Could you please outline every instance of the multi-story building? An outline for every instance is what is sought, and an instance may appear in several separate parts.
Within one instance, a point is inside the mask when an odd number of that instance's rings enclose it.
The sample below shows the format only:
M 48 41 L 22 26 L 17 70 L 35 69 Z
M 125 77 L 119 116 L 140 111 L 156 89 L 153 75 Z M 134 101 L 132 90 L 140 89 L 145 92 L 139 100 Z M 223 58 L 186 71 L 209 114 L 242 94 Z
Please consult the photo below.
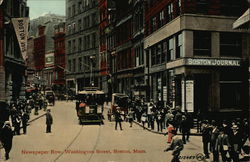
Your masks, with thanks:
M 54 27 L 55 31 L 54 29 L 54 65 L 54 79 L 53 84 L 58 86 L 57 87 L 60 89 L 64 89 L 65 87 L 65 70 L 66 66 L 65 59 L 65 22 L 61 23 L 60 23 Z
M 149 59 L 150 88 L 151 92 L 150 97 L 156 100 L 164 101 L 171 106 L 175 107 L 180 106 L 183 110 L 187 110 L 202 115 L 211 113 L 215 115 L 232 111 L 234 116 L 240 112 L 248 111 L 249 105 L 248 90 L 248 63 L 250 39 L 248 33 L 243 31 L 236 31 L 232 29 L 233 22 L 246 10 L 247 4 L 245 0 L 234 1 L 220 0 L 192 0 L 188 1 L 180 0 L 149 0 L 145 12 L 145 31 L 144 48 Z
M 37 27 L 38 29 L 36 35 L 34 39 L 34 49 L 33 53 L 35 58 L 35 62 L 36 74 L 40 79 L 39 80 L 40 84 L 48 87 L 52 87 L 54 83 L 54 55 L 54 38 L 53 40 L 54 34 L 54 26 L 55 26 L 64 21 L 65 19 L 66 18 L 60 16 L 55 18 L 52 17 L 48 17 L 48 21 L 42 24 L 41 24 Z M 40 18 L 36 19 L 40 21 Z M 56 16 L 55 14 L 54 17 Z
M 98 42 L 99 34 L 99 18 L 98 1 L 94 0 L 81 0 L 75 1 L 71 0 L 67 0 L 66 3 L 66 50 L 66 59 L 67 57 L 66 65 L 67 63 L 66 83 L 68 88 L 71 88 L 75 91 L 82 89 L 85 87 L 93 86 L 102 88 L 99 79 L 100 75 L 99 70 L 99 40 Z
M 133 36 L 132 35 L 132 1 L 128 1 L 127 0 L 123 1 L 115 1 L 116 8 L 115 15 L 115 24 L 113 25 L 113 29 L 112 33 L 114 33 L 114 45 L 113 49 L 109 49 L 111 50 L 113 68 L 112 71 L 112 77 L 114 81 L 112 84 L 113 84 L 113 92 L 117 92 L 124 93 L 130 96 L 132 95 L 131 87 L 133 84 L 133 69 L 135 65 L 135 59 L 132 49 L 133 44 L 132 43 Z
M 6 1 L 2 1 L 2 4 L 0 4 L 0 79 L 0 86 L 1 100 L 9 101 L 24 97 L 25 95 L 25 68 L 26 70 L 25 62 L 25 58 L 23 58 L 18 42 L 17 37 L 15 31 L 13 27 L 12 18 L 16 18 L 27 17 L 29 16 L 29 9 L 27 6 L 26 0 L 15 1 L 13 0 Z
M 111 79 L 112 72 L 111 69 L 111 54 L 110 47 L 111 41 L 110 37 L 113 36 L 115 35 L 111 34 L 112 29 L 111 26 L 113 19 L 112 15 L 114 15 L 115 7 L 115 2 L 112 0 L 99 0 L 98 6 L 99 8 L 100 17 L 99 32 L 99 40 L 100 42 L 99 47 L 100 53 L 99 57 L 100 63 L 100 69 L 102 88 L 103 91 L 108 94 L 108 95 L 111 99 L 112 90 Z

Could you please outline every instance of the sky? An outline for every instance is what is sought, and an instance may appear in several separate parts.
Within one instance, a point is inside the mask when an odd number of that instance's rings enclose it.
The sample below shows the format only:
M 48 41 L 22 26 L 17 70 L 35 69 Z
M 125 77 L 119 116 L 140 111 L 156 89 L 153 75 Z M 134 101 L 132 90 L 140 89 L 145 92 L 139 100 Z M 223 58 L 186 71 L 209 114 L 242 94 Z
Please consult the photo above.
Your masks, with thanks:
M 27 4 L 30 9 L 29 14 L 30 12 L 30 19 L 33 19 L 46 14 L 49 13 L 59 14 L 60 15 L 65 16 L 65 8 L 66 0 L 27 0 Z

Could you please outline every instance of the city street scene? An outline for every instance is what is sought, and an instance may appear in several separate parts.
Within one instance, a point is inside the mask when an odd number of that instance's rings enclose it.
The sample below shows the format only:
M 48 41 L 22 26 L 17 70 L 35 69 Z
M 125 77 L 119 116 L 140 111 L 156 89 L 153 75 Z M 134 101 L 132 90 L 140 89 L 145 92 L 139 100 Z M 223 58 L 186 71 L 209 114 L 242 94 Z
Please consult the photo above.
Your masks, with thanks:
M 250 0 L 0 0 L 0 161 L 19 162 L 176 162 L 250 162 L 249 114 L 250 72 L 249 60 L 250 48 Z

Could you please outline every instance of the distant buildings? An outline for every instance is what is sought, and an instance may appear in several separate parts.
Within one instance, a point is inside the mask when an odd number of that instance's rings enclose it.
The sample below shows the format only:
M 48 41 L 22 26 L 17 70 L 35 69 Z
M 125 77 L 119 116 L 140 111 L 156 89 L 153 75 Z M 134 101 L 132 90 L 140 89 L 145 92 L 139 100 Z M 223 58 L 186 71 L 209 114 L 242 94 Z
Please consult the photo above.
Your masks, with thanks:
M 61 56 L 65 57 L 64 52 L 65 48 L 61 40 L 65 39 L 60 37 L 64 37 L 63 33 L 65 32 L 63 27 L 65 19 L 63 16 L 59 16 L 54 14 L 47 14 L 44 16 L 42 16 L 38 18 L 31 21 L 30 34 L 31 35 L 30 40 L 31 41 L 33 40 L 34 44 L 33 45 L 34 47 L 32 52 L 31 57 L 32 59 L 32 53 L 34 58 L 33 62 L 34 60 L 35 73 L 31 74 L 33 76 L 29 76 L 29 78 L 33 78 L 33 83 L 31 84 L 35 84 L 40 86 L 52 88 L 55 84 L 58 84 L 58 70 L 56 66 L 55 68 L 55 57 L 60 55 L 61 58 Z M 61 28 L 60 27 L 61 35 L 58 33 L 54 33 L 57 32 L 58 28 L 54 28 L 59 26 L 63 28 L 63 32 Z M 57 42 L 60 41 L 60 46 L 59 48 Z M 60 71 L 60 76 L 64 77 L 63 76 Z M 56 41 L 56 45 L 55 43 L 54 41 Z M 62 60 L 62 62 L 64 61 L 66 60 Z
M 67 63 L 67 67 L 66 80 L 68 88 L 72 89 L 73 91 L 77 91 L 90 86 L 101 86 L 101 80 L 99 70 L 99 18 L 98 1 L 94 0 L 74 1 L 70 0 L 66 0 L 66 47 Z

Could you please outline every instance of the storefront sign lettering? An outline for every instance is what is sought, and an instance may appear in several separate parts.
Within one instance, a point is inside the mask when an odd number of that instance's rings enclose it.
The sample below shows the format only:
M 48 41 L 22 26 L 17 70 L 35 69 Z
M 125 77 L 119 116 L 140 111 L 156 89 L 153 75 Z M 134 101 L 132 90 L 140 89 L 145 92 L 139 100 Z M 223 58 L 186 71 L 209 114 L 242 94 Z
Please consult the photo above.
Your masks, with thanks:
M 187 60 L 186 65 L 194 65 L 209 66 L 240 66 L 240 60 L 236 60 L 224 59 L 197 59 L 199 58 L 195 59 L 190 58 L 188 59 Z

